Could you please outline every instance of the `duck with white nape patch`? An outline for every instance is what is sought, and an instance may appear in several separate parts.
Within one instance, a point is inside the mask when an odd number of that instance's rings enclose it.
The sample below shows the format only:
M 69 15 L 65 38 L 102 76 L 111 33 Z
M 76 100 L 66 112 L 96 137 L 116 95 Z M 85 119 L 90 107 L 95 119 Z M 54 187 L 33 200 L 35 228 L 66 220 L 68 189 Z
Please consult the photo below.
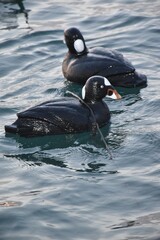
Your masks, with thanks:
M 70 28 L 64 31 L 64 40 L 68 48 L 68 52 L 65 57 L 63 61 L 62 68 L 63 74 L 66 79 L 72 82 L 80 83 L 81 84 L 85 84 L 86 80 L 90 77 L 95 75 L 99 75 L 108 78 L 113 86 L 130 87 L 147 87 L 147 80 L 146 76 L 142 74 L 137 72 L 132 64 L 119 52 L 115 50 L 112 50 L 101 47 L 90 48 L 88 49 L 82 34 L 77 28 Z
M 50 135 L 62 134 L 75 133 L 87 131 L 91 130 L 93 125 L 96 122 L 101 127 L 108 123 L 110 119 L 110 114 L 109 109 L 107 105 L 102 99 L 106 96 L 113 99 L 120 99 L 121 97 L 118 93 L 106 78 L 99 76 L 93 76 L 86 81 L 86 83 L 82 89 L 82 99 L 77 98 L 73 97 L 63 97 L 42 103 L 27 110 L 17 114 L 17 120 L 13 124 L 4 126 L 6 133 L 13 133 L 18 134 L 21 136 L 28 137 Z
M 78 54 L 79 54 L 84 51 L 85 47 L 83 41 L 81 39 L 77 39 L 74 43 L 74 47 L 77 53 Z

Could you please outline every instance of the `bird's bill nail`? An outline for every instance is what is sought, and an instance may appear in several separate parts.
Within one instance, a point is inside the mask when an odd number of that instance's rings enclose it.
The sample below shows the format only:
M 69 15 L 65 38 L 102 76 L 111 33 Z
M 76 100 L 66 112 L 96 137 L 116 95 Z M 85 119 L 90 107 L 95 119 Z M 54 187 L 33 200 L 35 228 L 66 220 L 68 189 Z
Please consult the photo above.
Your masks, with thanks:
M 120 94 L 115 90 L 113 90 L 113 95 L 116 97 L 113 99 L 121 99 L 122 98 Z

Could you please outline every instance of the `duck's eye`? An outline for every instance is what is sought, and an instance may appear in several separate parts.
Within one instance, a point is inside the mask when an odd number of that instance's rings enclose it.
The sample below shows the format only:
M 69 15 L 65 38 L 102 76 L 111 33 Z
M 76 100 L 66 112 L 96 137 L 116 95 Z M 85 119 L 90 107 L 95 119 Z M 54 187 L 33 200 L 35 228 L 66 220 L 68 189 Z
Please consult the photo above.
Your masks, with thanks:
M 100 88 L 103 89 L 104 87 L 104 85 L 101 85 Z
M 107 93 L 109 95 L 107 96 L 112 96 L 113 94 L 113 92 L 110 88 Z

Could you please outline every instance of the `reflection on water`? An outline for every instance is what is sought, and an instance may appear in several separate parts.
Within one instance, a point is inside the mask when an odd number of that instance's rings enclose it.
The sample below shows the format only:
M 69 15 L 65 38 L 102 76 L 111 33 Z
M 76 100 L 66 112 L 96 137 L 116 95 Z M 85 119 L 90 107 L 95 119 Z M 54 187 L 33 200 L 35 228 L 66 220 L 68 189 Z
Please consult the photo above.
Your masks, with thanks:
M 48 164 L 53 165 L 56 167 L 59 167 L 64 168 L 68 166 L 62 161 L 62 160 L 55 157 L 52 157 L 51 154 L 43 152 L 35 152 L 33 153 L 16 154 L 5 155 L 5 157 L 11 158 L 14 159 L 14 158 L 20 160 L 18 161 L 22 161 L 30 166 L 36 165 L 34 166 L 40 166 L 44 164 Z
M 8 30 L 20 27 L 21 25 L 21 28 L 29 28 L 28 15 L 29 10 L 26 10 L 24 4 L 23 0 L 0 0 L 0 21 L 1 25 L 0 30 L 3 30 L 8 29 Z M 18 9 L 14 8 L 14 7 L 18 6 Z M 23 20 L 25 24 L 23 27 Z M 22 18 L 21 16 L 22 14 Z
M 105 139 L 109 149 L 108 151 L 102 141 L 98 132 L 94 135 L 90 132 L 86 133 L 72 134 L 40 137 L 28 138 L 20 137 L 14 134 L 6 134 L 6 136 L 10 142 L 15 145 L 15 143 L 18 144 L 18 148 L 8 151 L 7 148 L 4 156 L 9 159 L 14 159 L 20 161 L 22 165 L 26 164 L 29 166 L 42 166 L 46 164 L 52 165 L 56 167 L 65 168 L 76 171 L 80 172 L 107 173 L 113 174 L 118 172 L 117 169 L 110 169 L 110 165 L 112 161 L 115 161 L 114 151 L 119 148 L 122 144 L 127 135 L 124 128 L 117 127 L 110 129 L 110 125 L 101 128 L 102 133 Z M 112 160 L 110 159 L 109 150 L 112 154 Z
M 0 201 L 0 207 L 8 207 L 6 208 L 11 207 L 15 207 L 20 206 L 23 204 L 21 202 L 9 201 Z
M 132 227 L 140 225 L 148 224 L 152 224 L 154 225 L 156 223 L 160 223 L 160 212 L 155 212 L 157 213 L 153 213 L 148 215 L 138 217 L 136 220 L 130 220 L 126 221 L 128 220 L 122 222 L 122 223 L 115 225 L 111 226 L 112 229 L 118 229 Z
M 36 146 L 40 147 L 41 150 L 45 150 L 59 148 L 59 149 L 64 148 L 76 146 L 84 144 L 89 142 L 98 146 L 103 146 L 103 143 L 99 137 L 98 131 L 95 136 L 92 132 L 84 132 L 86 133 L 72 134 L 66 134 L 51 136 L 36 137 L 28 138 L 21 137 L 17 135 L 13 134 L 10 134 L 6 133 L 6 137 L 8 137 L 19 144 L 19 147 L 24 149 L 38 147 Z M 103 128 L 103 135 L 106 137 L 109 131 L 110 125 L 108 125 Z

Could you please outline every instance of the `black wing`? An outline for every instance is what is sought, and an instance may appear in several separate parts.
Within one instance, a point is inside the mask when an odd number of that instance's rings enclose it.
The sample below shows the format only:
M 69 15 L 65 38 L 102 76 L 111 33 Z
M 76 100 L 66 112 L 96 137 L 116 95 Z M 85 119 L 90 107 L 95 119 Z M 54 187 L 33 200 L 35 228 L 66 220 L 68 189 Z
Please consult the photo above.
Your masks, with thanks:
M 31 119 L 36 121 L 39 120 L 45 122 L 47 123 L 45 124 L 51 124 L 58 127 L 63 132 L 70 132 L 86 130 L 88 128 L 89 122 L 89 118 L 90 114 L 88 109 L 81 104 L 80 102 L 75 100 L 76 99 L 68 98 L 63 98 L 55 100 L 46 102 L 31 108 L 23 112 L 18 113 L 17 115 L 19 119 Z
M 129 59 L 124 58 L 122 54 L 115 50 L 108 50 L 104 48 L 92 48 L 94 49 L 90 49 L 89 53 L 87 55 L 81 56 L 77 58 L 73 57 L 73 55 L 67 55 L 63 63 L 63 71 L 65 76 L 68 80 L 83 83 L 90 77 L 94 75 L 100 75 L 106 77 L 107 77 L 120 74 L 130 73 L 135 71 L 135 69 L 132 64 L 127 60 Z

